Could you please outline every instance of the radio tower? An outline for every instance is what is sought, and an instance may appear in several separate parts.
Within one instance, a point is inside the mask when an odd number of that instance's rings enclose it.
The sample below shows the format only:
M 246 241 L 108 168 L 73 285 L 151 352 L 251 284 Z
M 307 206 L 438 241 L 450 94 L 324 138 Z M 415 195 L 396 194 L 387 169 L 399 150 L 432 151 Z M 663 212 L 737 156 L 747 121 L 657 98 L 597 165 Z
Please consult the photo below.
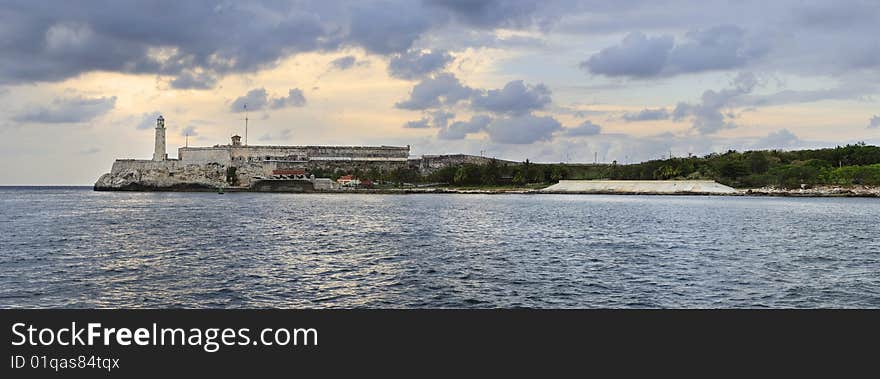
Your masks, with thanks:
M 246 114 L 245 121 L 245 141 L 244 145 L 247 146 L 248 144 L 248 114 L 247 105 L 245 102 L 244 107 L 244 109 Z

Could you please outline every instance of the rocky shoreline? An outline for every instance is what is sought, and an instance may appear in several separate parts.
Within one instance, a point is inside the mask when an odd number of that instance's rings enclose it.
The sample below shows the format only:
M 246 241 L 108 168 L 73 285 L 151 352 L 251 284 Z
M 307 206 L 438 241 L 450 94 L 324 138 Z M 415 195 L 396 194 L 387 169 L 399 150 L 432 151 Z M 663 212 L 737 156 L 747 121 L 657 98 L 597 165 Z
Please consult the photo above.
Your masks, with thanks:
M 880 187 L 866 186 L 818 186 L 793 189 L 780 188 L 776 187 L 765 187 L 752 189 L 740 190 L 743 195 L 752 196 L 772 196 L 795 197 L 880 197 Z
M 445 187 L 415 188 L 370 189 L 317 190 L 306 192 L 290 192 L 294 193 L 331 194 L 479 194 L 487 195 L 506 194 L 536 195 L 541 194 L 594 195 L 649 195 L 694 196 L 740 196 L 773 197 L 880 197 L 880 187 L 860 186 L 847 187 L 843 186 L 822 186 L 817 187 L 798 189 L 792 189 L 769 187 L 746 189 L 739 189 L 732 193 L 676 192 L 652 192 L 648 191 L 640 192 L 592 191 L 563 192 L 547 191 L 540 189 L 492 188 L 484 189 L 451 188 Z M 166 187 L 153 187 L 141 185 L 120 188 L 94 187 L 95 191 L 164 192 L 217 192 L 218 188 L 207 187 L 199 185 Z M 254 191 L 249 188 L 227 187 L 223 191 L 228 193 L 241 192 L 273 192 L 271 191 Z M 279 193 L 289 193 L 284 191 L 275 191 Z

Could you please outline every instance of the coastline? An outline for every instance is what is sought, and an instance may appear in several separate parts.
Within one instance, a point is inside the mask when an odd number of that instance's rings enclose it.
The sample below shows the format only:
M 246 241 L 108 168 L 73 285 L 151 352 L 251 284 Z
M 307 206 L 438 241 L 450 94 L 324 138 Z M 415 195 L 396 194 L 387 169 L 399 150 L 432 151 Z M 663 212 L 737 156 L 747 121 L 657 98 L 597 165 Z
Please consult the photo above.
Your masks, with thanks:
M 308 194 L 364 194 L 387 195 L 435 194 L 521 195 L 559 194 L 570 195 L 638 195 L 703 196 L 776 197 L 860 197 L 867 198 L 880 197 L 880 187 L 856 186 L 851 187 L 841 186 L 821 186 L 812 188 L 796 189 L 788 189 L 771 187 L 739 189 L 731 193 L 724 193 L 689 191 L 669 192 L 637 191 L 548 191 L 541 188 L 469 188 L 447 187 L 412 188 L 356 189 L 318 190 L 303 192 L 277 191 L 255 191 L 249 188 L 228 187 L 223 189 L 224 193 L 285 193 Z M 102 188 L 94 187 L 93 191 L 108 192 L 217 192 L 218 188 L 196 187 L 157 187 L 139 186 L 135 188 L 122 189 L 114 188 Z

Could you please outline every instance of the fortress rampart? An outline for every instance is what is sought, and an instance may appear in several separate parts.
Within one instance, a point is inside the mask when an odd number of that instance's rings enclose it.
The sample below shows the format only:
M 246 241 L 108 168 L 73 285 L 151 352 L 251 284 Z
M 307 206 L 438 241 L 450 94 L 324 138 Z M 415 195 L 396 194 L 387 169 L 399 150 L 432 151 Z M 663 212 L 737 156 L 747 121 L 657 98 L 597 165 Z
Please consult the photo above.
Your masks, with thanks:
M 344 174 L 375 172 L 390 172 L 401 169 L 413 169 L 424 175 L 446 167 L 468 163 L 473 164 L 488 164 L 492 159 L 467 155 L 429 155 L 418 158 L 409 158 L 410 146 L 277 146 L 273 145 L 257 146 L 242 145 L 240 136 L 233 136 L 230 144 L 205 147 L 179 147 L 177 159 L 169 159 L 165 151 L 165 120 L 160 116 L 157 120 L 155 136 L 155 149 L 152 160 L 119 159 L 114 162 L 110 172 L 102 176 L 95 184 L 95 189 L 147 189 L 162 190 L 219 188 L 227 186 L 249 188 L 260 181 L 277 179 L 294 180 L 278 172 L 314 172 Z
M 311 160 L 371 160 L 375 161 L 388 160 L 406 161 L 409 156 L 410 147 L 384 146 L 373 147 L 365 146 L 245 146 L 232 144 L 234 145 L 219 145 L 211 147 L 182 147 L 178 149 L 178 156 L 181 161 L 196 163 L 223 163 L 233 161 L 257 161 L 280 160 L 307 162 Z

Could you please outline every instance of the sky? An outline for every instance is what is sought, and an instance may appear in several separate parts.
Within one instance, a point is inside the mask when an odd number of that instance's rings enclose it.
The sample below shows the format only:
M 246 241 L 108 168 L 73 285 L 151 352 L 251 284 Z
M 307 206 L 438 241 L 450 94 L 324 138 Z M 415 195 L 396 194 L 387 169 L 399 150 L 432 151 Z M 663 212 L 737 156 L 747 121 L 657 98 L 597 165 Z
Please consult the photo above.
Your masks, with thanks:
M 880 4 L 875 1 L 674 1 L 652 0 L 587 1 L 416 0 L 384 1 L 79 1 L 51 2 L 3 0 L 0 9 L 0 185 L 90 185 L 119 158 L 149 159 L 152 155 L 155 120 L 160 113 L 166 119 L 168 155 L 176 158 L 178 147 L 226 144 L 233 134 L 244 135 L 244 118 L 249 117 L 249 145 L 411 145 L 412 155 L 462 153 L 539 162 L 636 162 L 664 157 L 738 150 L 827 147 L 858 142 L 880 144 Z

